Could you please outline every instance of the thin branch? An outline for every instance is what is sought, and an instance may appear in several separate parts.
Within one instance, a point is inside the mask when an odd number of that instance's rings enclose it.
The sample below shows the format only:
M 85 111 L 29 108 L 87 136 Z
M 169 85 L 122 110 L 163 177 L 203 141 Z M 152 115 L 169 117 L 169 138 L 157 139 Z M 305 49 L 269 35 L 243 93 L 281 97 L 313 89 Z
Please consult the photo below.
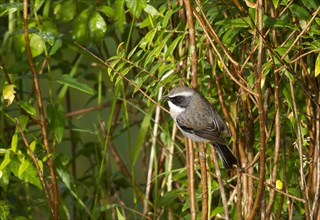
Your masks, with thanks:
M 187 20 L 188 25 L 188 29 L 190 44 L 189 48 L 190 50 L 190 55 L 192 62 L 192 87 L 195 88 L 197 87 L 197 68 L 198 64 L 197 51 L 196 43 L 195 32 L 193 17 L 193 11 L 190 0 L 184 0 L 184 3 Z
M 26 50 L 28 62 L 30 68 L 33 76 L 34 85 L 37 97 L 37 101 L 40 117 L 40 123 L 43 140 L 44 147 L 46 151 L 47 156 L 51 155 L 46 127 L 46 122 L 44 110 L 42 100 L 42 96 L 37 72 L 36 67 L 33 61 L 30 45 L 28 29 L 28 0 L 24 0 L 23 14 L 24 22 L 24 35 L 26 46 Z M 58 199 L 59 199 L 57 182 L 54 165 L 52 157 L 49 157 L 48 164 L 50 172 L 52 187 L 51 186 L 52 192 L 51 190 L 52 196 L 51 200 L 52 212 L 52 218 L 55 220 L 59 220 Z
M 307 220 L 310 219 L 310 207 L 308 195 L 307 190 L 305 186 L 305 176 L 303 166 L 303 159 L 302 142 L 302 138 L 300 122 L 298 115 L 297 105 L 296 102 L 295 98 L 293 82 L 290 80 L 289 80 L 291 96 L 293 105 L 293 111 L 296 122 L 297 128 L 297 143 L 299 155 L 300 169 L 300 189 L 303 196 L 303 199 L 307 202 L 303 205 L 305 205 L 305 210 L 306 214 L 305 216 Z
M 216 153 L 215 149 L 211 144 L 210 146 L 211 150 L 211 154 L 210 155 L 212 160 L 214 164 L 215 171 L 217 179 L 218 179 L 218 183 L 221 195 L 222 202 L 225 214 L 225 219 L 228 220 L 229 220 L 228 210 L 228 206 L 227 202 L 226 195 L 223 185 L 224 185 L 222 180 L 221 173 L 219 166 L 217 156 L 216 158 Z
M 153 129 L 152 142 L 149 160 L 149 163 L 147 177 L 147 182 L 145 194 L 144 205 L 143 213 L 148 213 L 149 209 L 149 202 L 151 190 L 153 184 L 153 177 L 158 175 L 158 169 L 154 170 L 154 162 L 156 154 L 156 138 L 158 131 L 159 124 L 160 118 L 160 107 L 156 105 L 155 113 L 155 117 L 154 121 L 155 121 Z M 160 101 L 162 97 L 163 89 L 163 87 L 160 87 L 158 94 L 158 101 Z
M 260 123 L 259 122 L 260 138 L 260 148 L 259 155 L 260 153 L 259 170 L 259 181 L 257 189 L 255 201 L 248 219 L 253 220 L 259 207 L 261 206 L 261 199 L 264 198 L 265 190 L 264 184 L 265 176 L 265 152 L 266 142 L 265 135 L 266 137 L 265 130 L 265 123 L 263 103 L 261 86 L 261 82 L 263 71 L 262 73 L 263 53 L 263 40 L 264 42 L 263 35 L 263 0 L 257 0 L 257 16 L 258 22 L 257 20 L 258 25 L 259 37 L 258 57 L 256 73 L 255 74 L 255 85 L 258 96 L 256 98 L 257 106 L 259 115 L 259 119 Z M 265 211 L 261 209 L 262 212 Z
M 199 157 L 201 174 L 201 178 L 202 194 L 202 204 L 201 215 L 202 220 L 207 220 L 208 218 L 208 188 L 207 175 L 206 156 L 206 152 L 205 147 L 203 143 L 198 143 L 199 151 Z
M 314 197 L 314 201 L 312 209 L 312 214 L 311 218 L 316 219 L 319 214 L 320 216 L 319 207 L 320 187 L 320 121 L 318 118 L 315 123 L 315 149 L 316 155 L 313 157 L 316 159 L 316 163 L 313 163 L 317 165 L 316 170 L 316 191 Z M 316 115 L 320 116 L 320 107 L 318 104 L 316 107 Z M 317 94 L 318 98 L 318 103 L 320 103 L 320 90 Z
M 30 156 L 36 168 L 40 181 L 44 191 L 45 196 L 48 202 L 49 207 L 52 213 L 53 213 L 53 208 L 51 205 L 51 201 L 49 192 L 50 190 L 45 183 L 44 177 L 43 176 L 43 172 L 42 172 L 40 167 L 39 166 L 38 161 L 34 153 L 31 149 L 27 139 L 20 124 L 18 119 L 16 118 L 15 117 L 16 125 L 18 128 L 24 142 L 25 146 L 26 146 Z
M 195 186 L 194 167 L 194 155 L 193 144 L 191 140 L 187 138 L 185 143 L 186 147 L 186 159 L 187 165 L 188 181 L 188 188 L 190 203 L 190 210 L 191 220 L 195 220 L 197 219 L 196 206 L 196 201 Z
M 170 113 L 167 109 L 162 106 L 156 101 L 153 99 L 145 92 L 140 88 L 131 80 L 125 76 L 120 72 L 114 68 L 108 63 L 103 60 L 93 53 L 81 45 L 75 42 L 75 44 L 81 48 L 81 49 L 85 51 L 102 64 L 108 68 L 115 72 L 125 80 L 135 87 L 137 90 L 152 102 L 156 105 L 160 107 L 163 110 L 168 113 Z
M 247 85 L 244 85 L 240 82 L 236 78 L 230 71 L 227 66 L 222 56 L 216 47 L 213 41 L 208 33 L 207 28 L 206 30 L 205 25 L 202 20 L 199 14 L 195 11 L 194 10 L 194 14 L 199 23 L 199 24 L 202 28 L 204 32 L 208 37 L 207 39 L 208 39 L 215 53 L 222 65 L 227 74 L 233 81 L 247 92 L 252 95 L 255 96 L 257 96 L 257 94 L 246 86 Z M 247 82 L 243 79 L 242 80 L 243 82 Z
M 281 57 L 281 59 L 284 59 L 288 54 L 291 50 L 296 44 L 300 39 L 304 33 L 308 30 L 309 30 L 310 27 L 315 18 L 317 17 L 320 11 L 320 5 L 315 12 L 314 12 L 312 17 L 301 32 L 300 33 L 295 39 L 293 43 L 291 43 L 289 48 L 287 50 Z

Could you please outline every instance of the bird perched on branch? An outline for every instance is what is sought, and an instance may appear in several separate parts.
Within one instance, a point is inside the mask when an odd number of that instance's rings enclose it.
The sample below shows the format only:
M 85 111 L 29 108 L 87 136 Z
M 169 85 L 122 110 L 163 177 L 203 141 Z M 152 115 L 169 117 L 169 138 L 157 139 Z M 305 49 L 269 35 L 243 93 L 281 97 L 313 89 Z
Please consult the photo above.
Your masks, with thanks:
M 227 145 L 222 135 L 230 136 L 229 130 L 226 124 L 222 119 L 215 108 L 209 103 L 210 102 L 195 90 L 185 86 L 181 86 L 175 87 L 167 95 L 161 99 L 168 101 L 170 109 L 170 114 L 179 129 L 183 134 L 185 136 L 196 142 L 210 142 L 211 145 L 215 147 L 220 157 L 225 168 L 228 169 L 232 168 L 233 164 L 237 164 L 237 159 Z

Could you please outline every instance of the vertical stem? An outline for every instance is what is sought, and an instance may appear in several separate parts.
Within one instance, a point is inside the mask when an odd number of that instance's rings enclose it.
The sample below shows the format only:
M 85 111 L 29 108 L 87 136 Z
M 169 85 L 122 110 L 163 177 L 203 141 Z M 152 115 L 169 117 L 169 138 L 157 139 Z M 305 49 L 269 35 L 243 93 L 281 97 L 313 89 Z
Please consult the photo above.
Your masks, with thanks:
M 292 80 L 289 80 L 291 96 L 292 99 L 294 116 L 297 124 L 297 142 L 299 154 L 300 168 L 300 187 L 303 198 L 306 202 L 307 203 L 304 203 L 306 215 L 305 216 L 307 220 L 310 219 L 310 207 L 309 200 L 308 196 L 307 189 L 305 186 L 305 176 L 303 168 L 303 161 L 302 142 L 302 137 L 300 124 L 300 120 L 298 116 L 298 112 L 295 98 L 294 89 L 293 83 Z
M 201 177 L 202 195 L 202 207 L 201 212 L 202 216 L 202 220 L 207 220 L 208 218 L 208 189 L 207 174 L 206 159 L 206 155 L 205 148 L 203 143 L 199 143 L 198 145 L 199 149 L 199 156 L 201 173 Z
M 214 164 L 216 174 L 218 181 L 220 191 L 221 195 L 222 202 L 225 214 L 225 219 L 228 220 L 229 220 L 228 209 L 227 201 L 225 191 L 223 185 L 223 183 L 220 170 L 218 163 L 218 158 L 217 160 L 215 148 L 211 145 L 210 144 L 211 148 L 211 157 Z
M 196 220 L 196 206 L 195 187 L 194 168 L 194 154 L 192 142 L 190 139 L 186 138 L 186 154 L 187 170 L 189 183 L 188 187 L 190 203 L 190 208 L 191 220 Z
M 190 54 L 192 61 L 192 87 L 195 88 L 197 87 L 197 66 L 198 62 L 197 55 L 196 40 L 195 35 L 195 31 L 193 19 L 193 12 L 190 0 L 184 0 L 184 2 L 186 14 L 188 26 L 188 30 L 190 43 Z
M 314 198 L 314 203 L 312 209 L 312 214 L 315 219 L 319 219 L 320 212 L 319 211 L 319 206 L 320 186 L 320 117 L 320 93 L 319 91 L 317 95 L 318 97 L 318 101 L 317 101 L 315 118 L 316 122 L 315 134 L 315 150 L 316 154 L 314 157 L 314 158 L 317 162 L 316 174 L 317 178 L 316 183 L 316 192 Z M 318 218 L 315 217 L 318 216 Z
M 275 118 L 275 144 L 274 161 L 274 165 L 271 178 L 271 183 L 274 187 L 276 180 L 278 168 L 279 153 L 280 147 L 280 140 L 281 126 L 279 104 L 279 81 L 280 81 L 278 72 L 276 72 L 275 75 L 274 98 Z M 269 219 L 273 205 L 275 196 L 275 191 L 272 189 L 270 189 L 270 196 L 269 203 L 267 207 L 267 211 L 266 218 Z
M 40 117 L 40 123 L 43 140 L 44 147 L 48 156 L 51 154 L 46 127 L 46 122 L 44 110 L 42 100 L 42 96 L 38 77 L 37 72 L 32 56 L 30 46 L 28 31 L 28 0 L 24 0 L 24 8 L 23 12 L 24 24 L 24 36 L 26 44 L 26 49 L 28 61 L 29 66 L 33 75 L 33 79 L 36 93 L 37 97 L 37 103 L 39 111 Z M 52 214 L 52 218 L 55 220 L 59 219 L 58 206 L 58 192 L 57 183 L 54 165 L 53 160 L 51 155 L 48 160 L 48 164 L 50 172 L 51 182 L 52 186 L 51 187 L 51 198 Z
M 253 220 L 255 217 L 257 211 L 260 206 L 265 206 L 260 202 L 265 202 L 264 198 L 265 188 L 264 184 L 265 178 L 265 150 L 266 142 L 265 137 L 266 139 L 265 128 L 265 121 L 263 104 L 263 100 L 261 86 L 262 71 L 263 55 L 263 0 L 257 0 L 257 20 L 259 32 L 259 37 L 258 54 L 257 67 L 255 77 L 255 85 L 257 93 L 256 100 L 257 105 L 259 114 L 259 118 L 260 124 L 259 122 L 260 140 L 260 149 L 259 153 L 260 157 L 259 164 L 259 181 L 257 189 L 256 196 L 252 210 L 248 219 Z M 261 209 L 261 217 L 263 217 L 265 210 Z

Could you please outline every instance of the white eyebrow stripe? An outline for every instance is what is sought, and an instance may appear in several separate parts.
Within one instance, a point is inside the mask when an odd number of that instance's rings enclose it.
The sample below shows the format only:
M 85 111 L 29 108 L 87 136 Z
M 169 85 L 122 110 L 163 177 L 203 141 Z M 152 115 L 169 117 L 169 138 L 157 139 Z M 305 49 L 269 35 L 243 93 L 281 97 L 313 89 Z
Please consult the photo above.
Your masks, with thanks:
M 194 92 L 188 91 L 183 91 L 169 96 L 170 97 L 173 98 L 171 97 L 182 96 L 186 96 L 184 97 L 192 96 Z

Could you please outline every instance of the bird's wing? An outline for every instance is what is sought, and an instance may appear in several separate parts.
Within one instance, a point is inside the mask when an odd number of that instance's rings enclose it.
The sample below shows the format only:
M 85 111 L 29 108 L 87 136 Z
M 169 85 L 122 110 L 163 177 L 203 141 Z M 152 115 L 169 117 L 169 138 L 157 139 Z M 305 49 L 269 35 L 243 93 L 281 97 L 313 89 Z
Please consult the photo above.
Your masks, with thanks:
M 177 118 L 176 122 L 179 127 L 184 131 L 198 136 L 207 140 L 220 144 L 225 144 L 225 140 L 221 137 L 221 131 L 219 127 L 216 123 L 212 123 L 208 126 L 204 128 L 196 128 L 198 129 L 191 128 L 187 126 L 182 123 L 181 119 Z

